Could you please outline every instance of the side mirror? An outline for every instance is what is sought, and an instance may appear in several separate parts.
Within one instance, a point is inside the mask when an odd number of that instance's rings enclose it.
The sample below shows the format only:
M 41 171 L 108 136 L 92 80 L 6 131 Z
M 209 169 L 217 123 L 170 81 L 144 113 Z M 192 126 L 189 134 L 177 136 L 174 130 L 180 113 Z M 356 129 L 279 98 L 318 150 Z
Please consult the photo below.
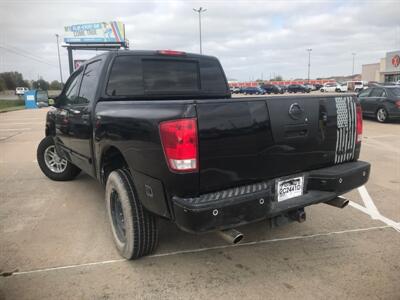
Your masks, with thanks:
M 50 98 L 49 97 L 48 102 L 49 106 L 58 107 L 60 100 L 59 96 L 54 96 Z

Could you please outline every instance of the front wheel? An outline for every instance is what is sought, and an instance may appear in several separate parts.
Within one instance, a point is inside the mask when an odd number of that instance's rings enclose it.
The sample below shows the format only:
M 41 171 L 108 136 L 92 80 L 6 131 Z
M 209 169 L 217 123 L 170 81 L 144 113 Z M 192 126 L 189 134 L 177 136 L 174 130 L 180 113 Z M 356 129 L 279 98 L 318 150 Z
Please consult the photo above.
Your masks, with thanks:
M 158 241 L 158 233 L 156 219 L 154 215 L 145 210 L 140 201 L 134 188 L 131 176 L 129 171 L 124 169 L 119 169 L 110 173 L 107 179 L 105 197 L 106 205 L 115 244 L 121 256 L 127 259 L 136 259 L 152 253 L 156 248 Z
M 385 108 L 379 108 L 376 113 L 376 120 L 381 123 L 383 123 L 387 122 L 389 118 L 388 117 L 388 113 Z
M 49 178 L 56 181 L 66 181 L 74 179 L 80 172 L 81 170 L 77 167 L 65 159 L 59 156 L 56 150 L 53 138 L 50 136 L 46 136 L 40 143 L 37 150 L 37 160 L 40 168 L 45 175 Z

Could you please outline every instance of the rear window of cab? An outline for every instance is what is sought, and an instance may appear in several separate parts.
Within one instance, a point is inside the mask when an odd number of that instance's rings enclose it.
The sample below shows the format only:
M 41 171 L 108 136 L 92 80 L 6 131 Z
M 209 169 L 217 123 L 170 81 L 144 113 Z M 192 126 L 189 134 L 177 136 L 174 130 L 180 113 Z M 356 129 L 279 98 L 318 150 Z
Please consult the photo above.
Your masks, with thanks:
M 106 90 L 106 94 L 110 96 L 132 96 L 158 94 L 198 94 L 202 92 L 219 93 L 227 93 L 227 87 L 224 75 L 220 66 L 217 60 L 209 59 L 199 59 L 201 60 L 189 59 L 167 58 L 151 57 L 145 58 L 133 55 L 124 55 L 115 57 L 111 70 Z

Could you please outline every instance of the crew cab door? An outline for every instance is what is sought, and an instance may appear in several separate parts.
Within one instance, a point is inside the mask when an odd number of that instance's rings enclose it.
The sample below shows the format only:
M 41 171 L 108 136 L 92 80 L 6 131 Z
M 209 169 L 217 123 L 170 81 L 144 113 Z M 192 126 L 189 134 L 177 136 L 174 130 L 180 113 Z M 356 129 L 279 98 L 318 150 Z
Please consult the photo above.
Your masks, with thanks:
M 93 164 L 92 155 L 92 134 L 93 130 L 91 117 L 92 113 L 92 105 L 94 101 L 97 89 L 99 72 L 101 61 L 97 60 L 88 64 L 77 73 L 79 73 L 68 88 L 64 98 L 64 102 L 56 119 L 57 136 L 59 139 L 60 145 L 67 154 L 73 163 L 90 175 L 95 175 Z

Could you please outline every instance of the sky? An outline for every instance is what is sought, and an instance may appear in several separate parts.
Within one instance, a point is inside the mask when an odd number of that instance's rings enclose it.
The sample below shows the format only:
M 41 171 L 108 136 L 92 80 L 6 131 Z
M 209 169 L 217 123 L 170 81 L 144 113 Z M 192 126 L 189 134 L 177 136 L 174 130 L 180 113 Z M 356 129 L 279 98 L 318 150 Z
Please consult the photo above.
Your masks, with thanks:
M 275 75 L 281 75 L 284 79 L 307 78 L 308 64 L 308 48 L 312 49 L 310 78 L 346 75 L 352 74 L 353 54 L 355 53 L 355 73 L 361 73 L 362 64 L 378 62 L 387 52 L 400 49 L 400 1 L 266 1 L 254 0 L 245 1 L 225 0 L 203 1 L 117 1 L 94 1 L 86 0 L 56 1 L 0 0 L 0 72 L 11 71 L 20 71 L 26 79 L 36 79 L 40 77 L 50 81 L 60 79 L 55 34 L 64 35 L 64 26 L 107 21 L 122 21 L 126 27 L 126 36 L 132 50 L 169 49 L 199 53 L 199 32 L 198 15 L 192 9 L 202 7 L 208 10 L 202 14 L 203 54 L 215 56 L 219 58 L 229 79 L 235 79 L 241 81 L 260 79 L 268 80 Z M 64 82 L 68 76 L 68 61 L 66 48 L 60 48 Z M 87 59 L 97 54 L 93 51 L 79 51 L 74 54 L 74 59 Z

